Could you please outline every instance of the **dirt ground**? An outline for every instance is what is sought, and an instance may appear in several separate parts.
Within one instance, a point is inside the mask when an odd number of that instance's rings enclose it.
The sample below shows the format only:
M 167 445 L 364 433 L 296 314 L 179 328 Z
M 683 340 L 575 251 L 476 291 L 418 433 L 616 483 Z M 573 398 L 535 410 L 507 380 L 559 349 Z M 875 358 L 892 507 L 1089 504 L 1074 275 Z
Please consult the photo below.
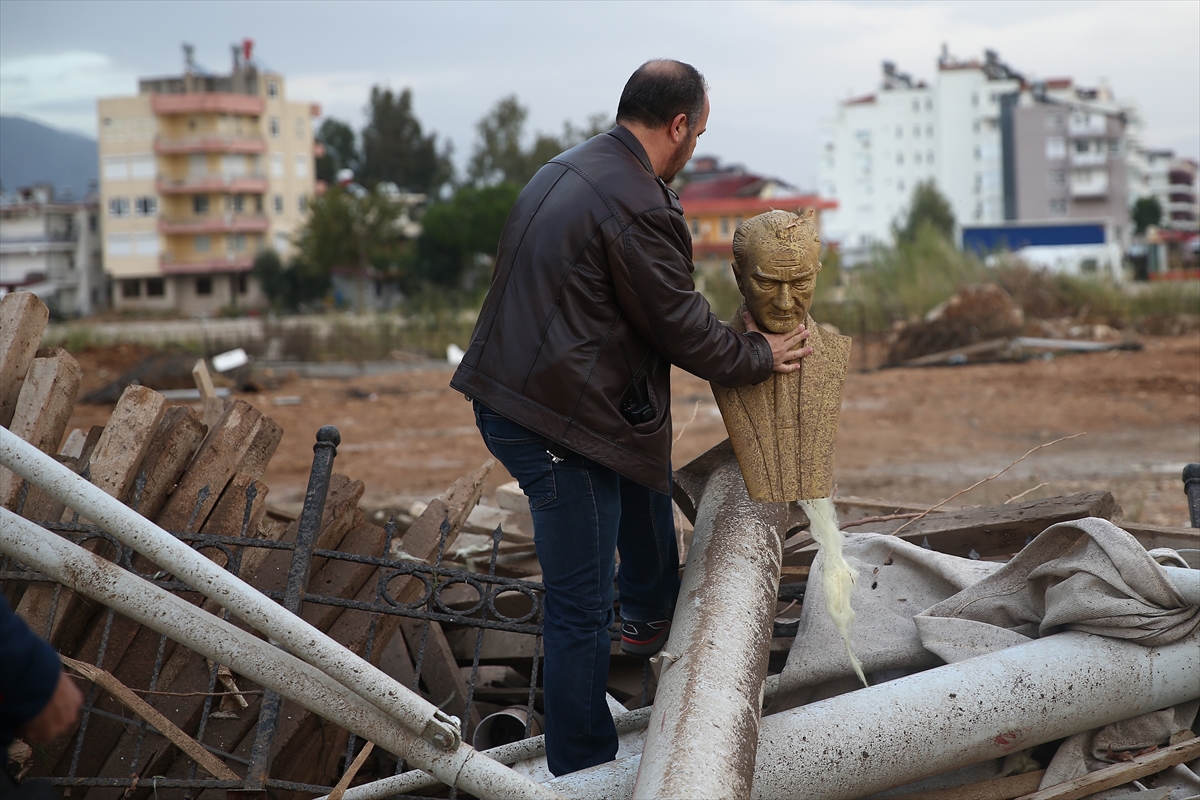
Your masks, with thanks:
M 1185 463 L 1200 461 L 1200 332 L 1178 337 L 1143 337 L 1143 350 L 1064 355 L 1024 362 L 852 372 L 846 381 L 836 460 L 837 494 L 932 505 L 1006 468 L 1032 448 L 1070 435 L 1084 435 L 1040 449 L 998 477 L 956 498 L 950 506 L 999 503 L 1020 494 L 1028 499 L 1105 488 L 1118 497 L 1126 519 L 1161 525 L 1188 525 L 1188 513 L 1180 475 Z M 304 493 L 316 429 L 328 423 L 339 427 L 342 439 L 334 469 L 366 483 L 365 508 L 397 508 L 435 495 L 489 457 L 474 427 L 470 404 L 447 386 L 452 371 L 445 365 L 428 364 L 376 375 L 342 379 L 283 377 L 276 389 L 238 395 L 281 423 L 286 434 L 265 476 L 273 504 L 297 506 Z M 678 370 L 674 375 L 675 465 L 682 465 L 725 437 L 725 431 L 707 383 Z M 84 391 L 99 386 L 137 362 L 138 349 L 125 346 L 77 353 L 84 372 Z M 112 406 L 78 405 L 70 425 L 84 428 L 106 422 Z M 488 483 L 494 487 L 510 479 L 498 466 Z

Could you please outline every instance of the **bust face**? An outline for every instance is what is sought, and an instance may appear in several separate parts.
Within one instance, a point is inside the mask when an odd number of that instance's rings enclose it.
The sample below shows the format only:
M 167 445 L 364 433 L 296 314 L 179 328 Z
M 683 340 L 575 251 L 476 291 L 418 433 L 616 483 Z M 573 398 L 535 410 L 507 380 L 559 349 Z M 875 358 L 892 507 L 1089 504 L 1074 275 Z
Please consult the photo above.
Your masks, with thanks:
M 783 252 L 776 251 L 771 258 L 743 268 L 734 265 L 735 275 L 749 312 L 760 329 L 776 334 L 789 332 L 805 320 L 812 301 L 820 265 L 814 248 L 798 249 L 780 248 Z

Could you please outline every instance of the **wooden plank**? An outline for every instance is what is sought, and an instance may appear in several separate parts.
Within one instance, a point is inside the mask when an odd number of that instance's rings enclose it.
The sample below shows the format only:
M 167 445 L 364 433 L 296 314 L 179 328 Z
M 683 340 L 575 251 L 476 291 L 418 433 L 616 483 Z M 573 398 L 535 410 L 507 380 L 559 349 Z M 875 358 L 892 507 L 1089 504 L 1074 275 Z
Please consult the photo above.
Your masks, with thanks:
M 214 428 L 210 430 L 192 461 L 159 515 L 158 524 L 166 529 L 179 532 L 196 532 L 201 528 L 225 487 L 236 472 L 243 472 L 257 479 L 261 477 L 282 436 L 282 429 L 272 420 L 244 401 L 236 400 L 231 403 Z
M 75 359 L 63 349 L 55 348 L 49 355 L 32 359 L 20 387 L 20 391 L 6 425 L 10 431 L 45 453 L 53 453 L 61 441 L 77 397 L 82 376 L 82 371 Z M 11 510 L 16 509 L 25 482 L 6 468 L 0 467 L 0 504 Z M 27 488 L 25 506 L 29 505 Z
M 1023 502 L 965 509 L 921 518 L 905 527 L 899 538 L 920 545 L 926 544 L 936 551 L 967 557 L 973 552 L 982 557 L 1011 554 L 1019 551 L 1027 541 L 1054 524 L 1093 516 L 1111 520 L 1120 516 L 1120 508 L 1112 494 L 1106 491 L 1093 491 Z M 854 528 L 854 532 L 892 533 L 909 520 L 892 520 Z M 788 564 L 792 566 L 810 565 L 818 547 L 814 544 L 788 556 Z
M 24 514 L 31 520 L 61 520 L 66 505 L 40 489 L 31 489 L 25 505 Z M 93 426 L 81 442 L 69 443 L 76 454 L 74 458 L 64 457 L 61 462 L 78 473 L 84 470 L 91 455 L 104 430 L 104 426 Z
M 1200 549 L 1200 528 L 1159 526 L 1136 522 L 1123 521 L 1118 525 L 1135 537 L 1143 547 L 1149 550 L 1160 548 L 1168 548 L 1176 550 L 1195 550 Z M 1193 569 L 1198 566 L 1192 562 Z
M 155 432 L 147 454 L 125 498 L 126 503 L 148 519 L 156 519 L 208 430 L 195 411 L 186 406 L 175 406 L 167 409 Z
M 124 391 L 88 459 L 86 470 L 91 483 L 113 497 L 124 497 L 143 459 L 165 410 L 167 400 L 160 394 L 143 386 L 131 385 Z M 61 650 L 74 652 L 77 641 L 84 633 L 92 616 L 105 607 L 76 593 L 63 591 L 58 602 L 50 636 L 51 643 Z M 96 538 L 85 542 L 85 548 L 106 558 L 115 558 L 117 551 L 108 541 Z M 38 591 L 53 591 L 52 587 L 44 586 L 28 590 L 21 603 L 39 603 L 38 599 L 29 595 Z M 63 514 L 62 521 L 73 521 L 78 517 L 69 507 Z
M 220 418 L 225 409 L 225 402 L 218 397 L 205 361 L 201 359 L 196 362 L 192 370 L 193 379 L 200 394 L 202 407 L 201 419 L 208 428 L 212 428 Z
M 1045 773 L 1044 769 L 1033 772 L 1010 776 L 967 785 L 936 790 L 909 793 L 891 796 L 891 800 L 1012 800 L 1031 791 L 1036 791 Z
M 1024 795 L 1021 800 L 1076 800 L 1147 776 L 1200 757 L 1200 736 L 1180 742 L 1126 762 L 1119 763 L 1043 790 Z
M 264 483 L 249 475 L 238 472 L 230 481 L 201 530 L 203 533 L 223 536 L 255 538 L 266 509 L 266 499 L 270 488 Z
M 48 308 L 37 296 L 27 292 L 11 292 L 0 299 L 0 426 L 9 427 L 14 417 L 19 396 L 27 373 L 37 351 L 48 321 Z
M 131 385 L 124 390 L 87 462 L 88 477 L 90 482 L 111 496 L 124 499 L 147 453 L 166 408 L 166 398 L 145 386 Z
M 897 366 L 906 367 L 926 366 L 946 363 L 956 356 L 968 357 L 972 355 L 991 354 L 1010 346 L 1010 340 L 1006 338 L 998 338 L 953 348 L 904 361 Z

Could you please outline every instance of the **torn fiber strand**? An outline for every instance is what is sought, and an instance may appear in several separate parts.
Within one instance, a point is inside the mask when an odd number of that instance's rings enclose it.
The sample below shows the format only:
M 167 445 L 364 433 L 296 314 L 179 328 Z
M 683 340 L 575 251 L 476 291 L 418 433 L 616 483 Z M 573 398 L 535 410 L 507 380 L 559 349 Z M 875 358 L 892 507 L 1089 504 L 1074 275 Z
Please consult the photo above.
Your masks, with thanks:
M 854 670 L 865 686 L 869 686 L 859 661 L 852 651 L 850 640 L 850 629 L 855 619 L 855 613 L 849 600 L 856 584 L 857 575 L 844 558 L 842 550 L 842 534 L 838 527 L 834 505 L 831 498 L 821 498 L 814 500 L 798 500 L 810 520 L 810 530 L 823 556 L 822 585 L 825 593 L 827 610 L 836 628 L 844 641 L 849 659 Z

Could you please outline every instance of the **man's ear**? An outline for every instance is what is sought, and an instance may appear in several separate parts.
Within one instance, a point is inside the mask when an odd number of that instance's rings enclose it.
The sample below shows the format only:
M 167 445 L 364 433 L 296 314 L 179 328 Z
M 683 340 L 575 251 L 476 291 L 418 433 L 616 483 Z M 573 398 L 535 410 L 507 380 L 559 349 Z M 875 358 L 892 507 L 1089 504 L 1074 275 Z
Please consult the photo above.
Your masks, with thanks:
M 672 120 L 669 126 L 668 132 L 673 143 L 677 144 L 684 140 L 688 132 L 688 123 L 686 114 L 680 112 Z

